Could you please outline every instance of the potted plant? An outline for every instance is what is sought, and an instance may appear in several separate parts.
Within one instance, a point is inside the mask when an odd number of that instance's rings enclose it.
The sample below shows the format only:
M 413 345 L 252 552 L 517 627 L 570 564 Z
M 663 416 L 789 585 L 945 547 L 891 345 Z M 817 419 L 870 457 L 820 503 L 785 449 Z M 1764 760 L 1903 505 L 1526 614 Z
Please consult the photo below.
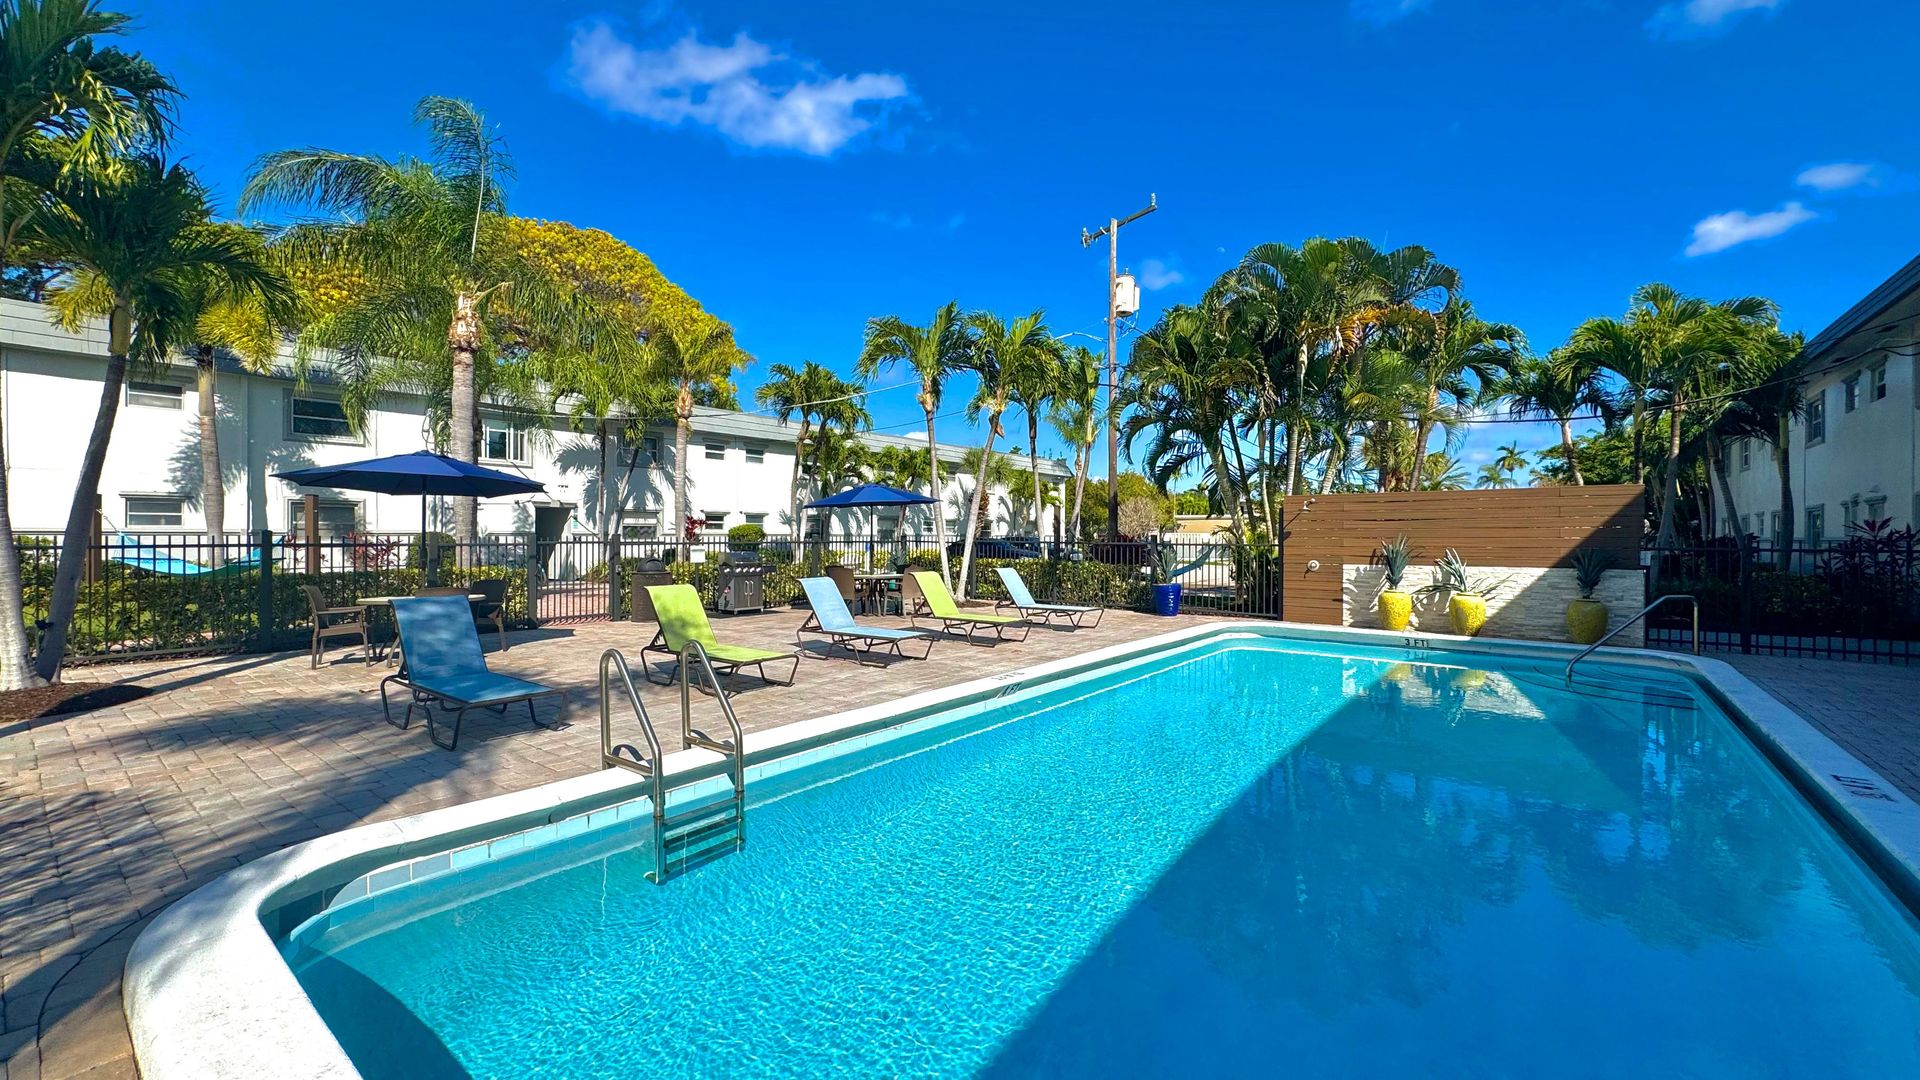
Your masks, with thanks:
M 1178 615 L 1182 593 L 1182 585 L 1174 579 L 1205 564 L 1211 557 L 1215 545 L 1208 544 L 1199 551 L 1196 558 L 1183 565 L 1179 562 L 1179 552 L 1174 544 L 1160 539 L 1147 540 L 1147 567 L 1149 571 L 1155 614 L 1169 617 Z
M 1573 553 L 1572 562 L 1579 597 L 1569 602 L 1565 618 L 1570 639 L 1577 644 L 1592 645 L 1605 635 L 1608 624 L 1608 614 L 1605 604 L 1592 597 L 1606 571 L 1612 568 L 1613 560 L 1609 553 L 1601 549 L 1583 548 Z
M 1383 588 L 1376 600 L 1383 628 L 1393 631 L 1403 631 L 1409 626 L 1414 597 L 1400 588 L 1412 553 L 1411 541 L 1403 534 L 1382 544 L 1379 557 L 1382 574 Z
M 1475 636 L 1487 622 L 1487 600 L 1497 593 L 1504 581 L 1480 577 L 1470 577 L 1465 564 L 1455 549 L 1448 548 L 1435 564 L 1435 581 L 1419 590 L 1420 595 L 1446 595 L 1448 599 L 1448 621 L 1453 633 L 1463 636 Z

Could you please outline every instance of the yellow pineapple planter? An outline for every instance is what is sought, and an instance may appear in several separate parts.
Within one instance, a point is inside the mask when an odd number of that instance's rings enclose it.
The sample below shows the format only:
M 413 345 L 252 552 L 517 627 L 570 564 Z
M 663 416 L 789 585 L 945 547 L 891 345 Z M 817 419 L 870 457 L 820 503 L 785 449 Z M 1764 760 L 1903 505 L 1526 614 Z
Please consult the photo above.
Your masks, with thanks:
M 1383 542 L 1378 558 L 1382 571 L 1383 591 L 1378 595 L 1376 603 L 1379 612 L 1381 627 L 1391 631 L 1405 631 L 1410 624 L 1413 607 L 1413 595 L 1399 589 L 1412 552 L 1410 540 L 1403 534 L 1391 540 Z
M 1488 617 L 1486 597 L 1469 593 L 1455 593 L 1449 598 L 1448 609 L 1449 626 L 1454 634 L 1465 636 L 1476 636 L 1484 626 Z
M 1434 582 L 1420 590 L 1423 594 L 1446 596 L 1449 627 L 1454 634 L 1465 636 L 1477 636 L 1489 618 L 1488 602 L 1504 583 L 1505 579 L 1469 578 L 1464 562 L 1454 549 L 1449 548 L 1435 564 Z
M 1580 597 L 1569 602 L 1565 618 L 1570 641 L 1583 645 L 1592 645 L 1605 636 L 1608 624 L 1608 611 L 1604 604 L 1592 597 L 1601 582 L 1604 574 L 1611 565 L 1611 556 L 1605 551 L 1589 548 L 1575 551 L 1572 560 Z

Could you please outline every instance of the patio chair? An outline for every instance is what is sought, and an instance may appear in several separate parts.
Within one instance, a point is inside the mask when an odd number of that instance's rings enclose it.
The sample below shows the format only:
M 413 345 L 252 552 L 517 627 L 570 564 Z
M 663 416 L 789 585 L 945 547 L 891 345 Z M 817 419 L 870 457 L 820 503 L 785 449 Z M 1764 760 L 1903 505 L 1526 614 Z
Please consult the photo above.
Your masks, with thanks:
M 557 725 L 541 724 L 533 706 L 535 698 L 558 696 L 564 713 L 564 691 L 488 670 L 468 600 L 462 596 L 422 596 L 394 599 L 393 607 L 404 657 L 400 670 L 380 682 L 381 701 L 387 722 L 404 730 L 409 727 L 415 706 L 425 709 L 430 741 L 446 750 L 456 749 L 465 712 L 480 706 L 504 713 L 507 706 L 524 701 L 534 725 L 557 730 Z M 409 691 L 408 707 L 400 722 L 391 717 L 387 684 L 396 682 Z M 453 711 L 451 736 L 443 742 L 434 721 L 435 704 Z
M 368 632 L 368 613 L 363 606 L 328 606 L 319 588 L 313 585 L 301 585 L 310 607 L 312 636 L 310 646 L 310 668 L 317 669 L 327 641 L 337 638 L 357 638 L 361 643 L 366 663 L 370 665 L 374 659 Z
M 834 585 L 843 601 L 851 605 L 861 605 L 863 600 L 860 587 L 852 568 L 842 565 L 832 565 L 825 568 L 824 574 Z
M 914 575 L 921 572 L 925 572 L 927 568 L 914 564 L 910 564 L 904 568 L 899 590 L 900 614 L 909 616 L 925 610 L 925 602 Z
M 922 571 L 912 575 L 927 606 L 927 614 L 910 614 L 909 619 L 929 618 L 941 622 L 943 632 L 956 633 L 957 627 L 969 644 L 978 644 L 975 634 L 984 629 L 993 629 L 996 641 L 1025 641 L 1032 624 L 1022 617 L 981 614 L 967 614 L 960 611 L 952 595 L 936 572 Z M 1022 628 L 1018 639 L 1008 639 L 1005 632 L 1015 626 Z
M 1082 626 L 1096 627 L 1104 614 L 1104 608 L 1082 605 L 1043 603 L 1035 601 L 1022 576 L 1013 567 L 997 567 L 996 571 L 1009 597 L 998 602 L 995 608 L 1014 607 L 1023 617 L 1036 618 L 1047 624 L 1058 618 L 1076 630 Z M 1092 623 L 1083 622 L 1090 614 Z
M 734 674 L 744 667 L 756 667 L 759 679 L 771 685 L 792 685 L 800 662 L 797 650 L 774 650 L 719 643 L 715 637 L 696 589 L 690 584 L 645 586 L 659 625 L 655 635 L 643 651 L 666 653 L 674 658 L 674 667 L 662 685 L 670 685 L 681 676 L 679 654 L 689 641 L 698 641 L 717 673 Z M 788 679 L 783 683 L 768 677 L 766 663 L 790 658 L 794 663 Z M 643 671 L 649 681 L 658 683 L 649 664 Z
M 508 582 L 503 578 L 481 578 L 470 582 L 469 594 L 483 595 L 486 599 L 470 601 L 475 623 L 490 624 L 496 629 L 500 651 L 507 651 L 508 643 L 505 631 L 505 604 Z
M 827 578 L 801 578 L 800 583 L 812 611 L 796 632 L 796 642 L 810 630 L 827 638 L 829 651 L 835 646 L 844 647 L 856 662 L 870 663 L 861 656 L 874 652 L 877 644 L 885 644 L 894 655 L 904 658 L 925 659 L 929 658 L 934 639 L 930 632 L 916 629 L 906 630 L 866 626 L 856 622 L 832 581 Z M 901 648 L 902 641 L 926 640 L 926 651 L 919 657 L 912 657 Z M 854 649 L 855 642 L 865 642 L 865 648 Z

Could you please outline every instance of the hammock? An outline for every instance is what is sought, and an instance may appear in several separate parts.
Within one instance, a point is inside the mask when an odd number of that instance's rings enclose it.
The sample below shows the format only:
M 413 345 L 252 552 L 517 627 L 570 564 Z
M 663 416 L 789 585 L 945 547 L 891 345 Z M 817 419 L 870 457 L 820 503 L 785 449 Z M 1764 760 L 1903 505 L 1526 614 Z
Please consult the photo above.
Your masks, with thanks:
M 187 576 L 237 573 L 257 569 L 259 564 L 258 550 L 250 549 L 243 555 L 216 567 L 199 564 L 129 539 L 122 534 L 116 534 L 107 546 L 110 560 L 132 568 L 153 573 L 174 576 Z

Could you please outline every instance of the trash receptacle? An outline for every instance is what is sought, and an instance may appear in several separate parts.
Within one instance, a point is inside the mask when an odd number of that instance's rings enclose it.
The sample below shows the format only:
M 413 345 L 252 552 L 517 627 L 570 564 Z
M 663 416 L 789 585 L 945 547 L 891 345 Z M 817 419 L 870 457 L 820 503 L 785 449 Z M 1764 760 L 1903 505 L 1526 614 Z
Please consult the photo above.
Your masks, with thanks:
M 673 576 L 659 559 L 648 559 L 641 563 L 638 569 L 631 574 L 629 612 L 629 622 L 653 622 L 657 621 L 651 604 L 645 591 L 647 586 L 673 584 Z

